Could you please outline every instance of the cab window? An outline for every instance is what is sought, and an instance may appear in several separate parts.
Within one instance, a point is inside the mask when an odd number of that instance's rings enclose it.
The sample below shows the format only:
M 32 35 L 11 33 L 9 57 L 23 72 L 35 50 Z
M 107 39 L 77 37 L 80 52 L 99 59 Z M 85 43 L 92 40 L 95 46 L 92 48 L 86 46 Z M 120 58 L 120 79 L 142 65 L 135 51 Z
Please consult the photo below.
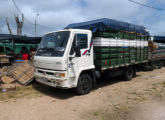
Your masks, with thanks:
M 73 55 L 74 51 L 75 46 L 76 47 L 79 47 L 81 49 L 86 49 L 88 46 L 88 35 L 86 34 L 75 34 L 74 38 L 71 49 L 70 54 L 71 55 Z
M 88 46 L 88 39 L 87 34 L 76 34 L 74 39 L 76 39 L 76 46 L 77 46 L 81 49 L 86 49 Z

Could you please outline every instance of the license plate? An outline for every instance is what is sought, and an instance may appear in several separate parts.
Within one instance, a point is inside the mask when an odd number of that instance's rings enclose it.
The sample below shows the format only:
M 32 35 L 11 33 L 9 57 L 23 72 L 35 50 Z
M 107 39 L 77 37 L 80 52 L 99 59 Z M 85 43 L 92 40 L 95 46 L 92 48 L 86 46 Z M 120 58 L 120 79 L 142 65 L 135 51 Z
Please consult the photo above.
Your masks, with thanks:
M 42 78 L 40 79 L 44 82 L 48 82 L 48 79 L 46 78 Z

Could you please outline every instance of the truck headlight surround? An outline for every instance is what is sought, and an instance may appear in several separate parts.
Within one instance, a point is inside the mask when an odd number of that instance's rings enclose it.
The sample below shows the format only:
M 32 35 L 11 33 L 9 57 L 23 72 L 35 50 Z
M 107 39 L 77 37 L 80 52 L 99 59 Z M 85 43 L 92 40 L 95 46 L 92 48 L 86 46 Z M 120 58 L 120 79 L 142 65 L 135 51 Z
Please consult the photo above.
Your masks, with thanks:
M 54 76 L 60 78 L 65 77 L 65 73 L 60 73 L 56 72 L 55 71 Z

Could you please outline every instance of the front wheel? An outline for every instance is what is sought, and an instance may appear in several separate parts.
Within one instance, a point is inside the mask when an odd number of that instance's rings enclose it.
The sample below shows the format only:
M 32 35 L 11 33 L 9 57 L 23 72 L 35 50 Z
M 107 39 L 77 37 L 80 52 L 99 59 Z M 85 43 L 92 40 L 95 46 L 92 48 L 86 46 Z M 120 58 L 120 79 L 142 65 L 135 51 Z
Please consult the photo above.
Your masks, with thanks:
M 87 74 L 82 74 L 79 78 L 77 88 L 76 86 L 76 91 L 79 95 L 83 95 L 88 94 L 92 89 L 92 85 L 93 87 L 92 82 L 93 84 L 91 76 Z

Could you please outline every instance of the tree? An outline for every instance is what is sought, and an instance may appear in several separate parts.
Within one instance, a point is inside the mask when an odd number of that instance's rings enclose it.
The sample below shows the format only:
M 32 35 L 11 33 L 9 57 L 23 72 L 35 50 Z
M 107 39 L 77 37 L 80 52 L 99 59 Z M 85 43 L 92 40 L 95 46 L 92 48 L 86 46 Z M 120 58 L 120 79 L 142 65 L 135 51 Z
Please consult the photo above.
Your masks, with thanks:
M 6 18 L 6 22 L 8 29 L 10 33 L 11 35 L 12 33 L 12 29 L 10 27 L 7 16 Z
M 24 21 L 24 15 L 22 13 L 22 21 L 19 20 L 19 17 L 17 13 L 17 17 L 14 13 L 15 20 L 17 25 L 17 35 L 22 35 L 22 29 Z

